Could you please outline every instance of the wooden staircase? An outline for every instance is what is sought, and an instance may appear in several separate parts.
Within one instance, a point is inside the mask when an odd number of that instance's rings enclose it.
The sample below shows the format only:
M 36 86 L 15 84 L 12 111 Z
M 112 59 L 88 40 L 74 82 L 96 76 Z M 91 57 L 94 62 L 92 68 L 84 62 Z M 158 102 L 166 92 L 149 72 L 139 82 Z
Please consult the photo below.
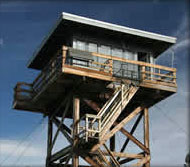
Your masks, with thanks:
M 80 119 L 79 128 L 79 138 L 85 139 L 85 142 L 88 142 L 90 140 L 96 140 L 100 141 L 106 134 L 114 124 L 114 123 L 122 112 L 134 96 L 138 90 L 139 88 L 133 85 L 120 85 L 116 90 L 113 94 L 113 95 L 104 105 L 97 114 L 97 115 L 90 114 L 86 114 L 85 116 Z

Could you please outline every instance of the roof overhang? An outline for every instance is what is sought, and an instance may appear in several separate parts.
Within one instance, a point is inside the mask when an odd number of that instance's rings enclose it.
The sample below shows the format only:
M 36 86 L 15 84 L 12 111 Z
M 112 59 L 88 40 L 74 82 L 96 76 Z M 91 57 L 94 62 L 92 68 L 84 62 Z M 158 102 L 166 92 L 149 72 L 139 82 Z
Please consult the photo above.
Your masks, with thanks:
M 57 32 L 58 28 L 64 29 L 60 26 L 62 25 L 63 27 L 64 23 L 69 24 L 73 23 L 82 25 L 87 26 L 94 27 L 98 30 L 110 31 L 118 33 L 136 38 L 145 40 L 149 42 L 155 43 L 159 43 L 160 49 L 160 51 L 158 47 L 158 54 L 162 53 L 172 45 L 176 43 L 176 38 L 155 33 L 144 31 L 123 26 L 118 25 L 92 19 L 76 15 L 63 12 L 60 18 L 59 18 L 54 26 L 42 42 L 40 46 L 34 53 L 31 59 L 29 60 L 28 65 L 29 68 L 41 69 L 42 67 L 39 66 L 39 61 L 43 61 L 43 59 L 45 59 L 46 54 L 44 54 L 44 51 L 47 50 L 48 46 L 50 46 L 51 42 L 49 41 L 56 41 L 53 37 Z M 38 62 L 37 64 L 36 66 L 36 62 Z M 164 47 L 161 46 L 163 45 Z

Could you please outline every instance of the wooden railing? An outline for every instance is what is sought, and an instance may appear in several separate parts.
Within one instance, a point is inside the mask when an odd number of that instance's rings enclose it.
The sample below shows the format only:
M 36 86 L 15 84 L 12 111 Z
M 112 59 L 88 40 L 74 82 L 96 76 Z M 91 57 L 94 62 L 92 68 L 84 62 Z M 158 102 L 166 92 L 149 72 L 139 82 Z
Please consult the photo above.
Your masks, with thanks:
M 125 78 L 132 80 L 137 80 L 141 82 L 145 81 L 156 82 L 159 84 L 165 83 L 170 86 L 176 86 L 176 70 L 177 69 L 164 66 L 153 64 L 148 63 L 140 61 L 130 60 L 113 56 L 107 55 L 91 52 L 83 51 L 67 47 L 67 55 L 65 64 L 68 64 L 74 66 L 79 66 L 79 67 L 91 69 L 95 71 L 102 71 L 114 77 Z
M 107 75 L 118 78 L 116 77 L 132 80 L 137 80 L 141 82 L 150 82 L 156 84 L 164 84 L 168 86 L 176 86 L 176 69 L 154 64 L 138 61 L 125 59 L 113 56 L 90 52 L 74 49 L 70 47 L 63 46 L 54 56 L 40 73 L 37 77 L 32 84 L 29 84 L 33 93 L 31 96 L 34 96 L 45 90 L 48 84 L 55 79 L 58 74 L 60 74 L 65 65 L 76 66 L 82 68 L 89 69 L 94 71 L 103 72 L 104 75 Z M 18 93 L 17 94 L 21 94 L 22 89 L 18 91 L 18 89 L 22 84 L 19 83 L 16 89 Z M 25 84 L 27 83 L 22 83 Z M 23 92 L 24 94 L 24 89 Z
M 63 59 L 61 51 L 59 49 L 59 53 L 58 51 L 57 53 L 50 61 L 40 73 L 34 81 L 33 80 L 32 86 L 35 93 L 39 93 L 39 92 L 44 90 L 46 88 L 47 84 L 49 84 L 61 71 L 62 65 L 62 61 Z
M 98 139 L 96 140 L 101 140 L 102 136 L 106 134 L 113 124 L 117 119 L 123 110 L 134 96 L 138 89 L 139 88 L 132 85 L 131 86 L 127 85 L 122 85 L 121 87 L 117 88 L 113 95 L 112 96 L 104 105 L 98 113 L 97 115 L 89 114 L 87 114 L 80 119 L 79 124 L 79 138 L 85 139 L 86 142 L 88 142 L 89 138 Z
M 32 84 L 30 84 L 23 82 L 18 82 L 15 87 L 14 90 L 14 101 L 16 100 L 25 102 L 30 101 L 33 97 L 33 93 Z

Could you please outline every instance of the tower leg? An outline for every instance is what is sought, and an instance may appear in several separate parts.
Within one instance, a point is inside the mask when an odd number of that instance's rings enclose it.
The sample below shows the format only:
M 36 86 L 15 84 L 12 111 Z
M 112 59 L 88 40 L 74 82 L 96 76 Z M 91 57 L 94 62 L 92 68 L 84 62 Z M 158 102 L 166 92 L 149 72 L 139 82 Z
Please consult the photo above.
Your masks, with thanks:
M 144 143 L 145 147 L 149 149 L 149 117 L 148 108 L 145 108 L 144 111 Z M 149 161 L 143 166 L 147 167 L 150 167 L 150 161 Z M 148 155 L 146 152 L 145 156 L 147 157 Z
M 80 99 L 75 97 L 73 99 L 73 147 L 76 148 L 78 143 L 78 139 L 77 135 L 79 132 L 79 127 L 80 111 Z M 78 167 L 79 165 L 79 159 L 78 154 L 77 156 L 74 152 L 73 154 L 73 160 L 72 158 L 73 167 Z
M 110 151 L 114 152 L 115 150 L 115 135 L 113 135 L 110 139 Z M 111 159 L 110 160 L 113 167 L 114 164 Z
M 47 152 L 46 163 L 46 167 L 50 167 L 51 166 L 50 161 L 51 157 L 51 153 L 52 139 L 52 132 L 53 128 L 52 124 L 52 120 L 50 120 L 50 115 L 48 118 L 48 132 L 47 147 Z

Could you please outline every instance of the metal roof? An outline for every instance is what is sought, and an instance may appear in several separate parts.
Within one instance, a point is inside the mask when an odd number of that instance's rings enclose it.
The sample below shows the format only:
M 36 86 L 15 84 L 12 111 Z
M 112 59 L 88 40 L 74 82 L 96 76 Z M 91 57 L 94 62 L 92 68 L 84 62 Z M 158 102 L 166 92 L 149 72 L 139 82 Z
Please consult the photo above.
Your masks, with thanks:
M 97 20 L 84 17 L 71 14 L 63 12 L 62 15 L 62 19 L 68 20 L 85 24 L 102 28 L 108 29 L 110 30 L 122 32 L 128 34 L 139 36 L 152 39 L 163 41 L 170 43 L 176 43 L 176 39 L 177 38 L 173 37 L 162 35 L 155 33 L 144 31 L 127 27 L 118 25 Z
M 176 39 L 177 38 L 173 37 L 162 35 L 155 33 L 144 31 L 136 29 L 118 25 L 101 21 L 76 15 L 68 13 L 63 12 L 61 16 L 48 34 L 34 53 L 28 63 L 28 67 L 39 69 L 41 69 L 33 66 L 33 65 L 35 62 L 35 60 L 48 42 L 48 41 L 52 36 L 54 32 L 55 34 L 56 29 L 60 26 L 62 22 L 68 21 L 70 22 L 77 23 L 93 27 L 96 27 L 102 29 L 109 30 L 125 34 L 143 38 L 144 39 L 148 39 L 156 41 L 159 41 L 163 43 L 167 43 L 171 45 L 176 43 Z M 163 51 L 166 49 L 162 50 Z

